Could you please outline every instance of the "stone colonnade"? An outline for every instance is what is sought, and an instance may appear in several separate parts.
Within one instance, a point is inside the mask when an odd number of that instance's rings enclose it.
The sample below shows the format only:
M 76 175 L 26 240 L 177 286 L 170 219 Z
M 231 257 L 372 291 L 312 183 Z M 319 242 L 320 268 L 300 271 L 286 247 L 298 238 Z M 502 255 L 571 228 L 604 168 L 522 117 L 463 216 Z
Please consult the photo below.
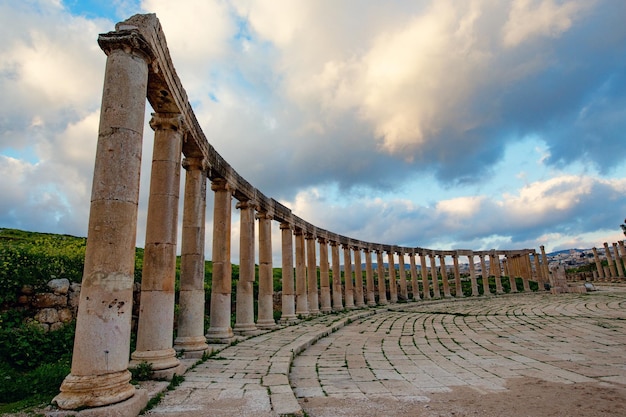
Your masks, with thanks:
M 524 291 L 529 291 L 529 280 L 544 282 L 549 278 L 544 251 L 540 257 L 532 250 L 502 251 L 438 250 L 394 246 L 356 240 L 318 228 L 293 214 L 288 208 L 262 194 L 237 173 L 211 146 L 200 128 L 172 64 L 160 25 L 155 15 L 137 15 L 116 26 L 116 31 L 101 35 L 98 41 L 107 58 L 92 194 L 84 274 L 78 314 L 72 368 L 54 401 L 64 410 L 121 403 L 135 395 L 128 367 L 143 361 L 150 363 L 160 377 L 171 378 L 180 368 L 177 351 L 193 357 L 201 355 L 210 343 L 229 343 L 237 333 L 249 334 L 298 321 L 298 317 L 400 301 L 462 296 L 463 274 L 471 283 L 471 296 L 480 296 L 476 271 L 480 267 L 483 295 L 492 293 L 487 277 L 495 277 L 495 293 L 503 293 L 501 277 L 511 276 L 511 291 L 518 291 L 514 277 L 522 277 Z M 136 350 L 130 353 L 132 295 L 144 116 L 146 97 L 154 110 L 150 125 L 154 132 L 154 149 L 151 175 L 141 299 Z M 205 263 L 204 253 L 207 180 L 213 197 L 212 259 L 213 263 L 208 331 L 204 335 Z M 178 332 L 174 341 L 173 332 L 180 165 L 186 174 L 183 202 Z M 272 221 L 280 225 L 282 281 L 279 324 L 275 322 L 273 302 Z M 235 323 L 231 329 L 232 272 L 231 257 L 231 228 L 233 205 L 240 215 L 239 251 L 240 274 L 236 289 Z M 258 254 L 258 311 L 254 321 L 255 260 Z M 462 271 L 460 257 L 467 257 L 468 271 Z M 343 272 L 341 268 L 340 246 L 343 250 Z M 375 252 L 376 269 L 371 258 Z
M 596 271 L 593 271 L 593 280 L 601 282 L 614 282 L 626 280 L 625 272 L 626 260 L 626 249 L 623 241 L 615 242 L 610 245 L 606 242 L 603 245 L 604 249 L 602 254 L 600 254 L 597 248 L 593 247 L 592 249 Z M 605 260 L 607 265 L 603 265 L 603 260 Z

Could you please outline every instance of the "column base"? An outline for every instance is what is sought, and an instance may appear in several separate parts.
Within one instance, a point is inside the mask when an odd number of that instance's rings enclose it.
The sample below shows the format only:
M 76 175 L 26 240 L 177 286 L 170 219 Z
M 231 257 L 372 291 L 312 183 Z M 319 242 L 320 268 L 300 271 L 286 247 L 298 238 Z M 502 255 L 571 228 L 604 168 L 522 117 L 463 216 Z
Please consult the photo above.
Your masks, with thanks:
M 234 341 L 235 339 L 234 333 L 230 327 L 226 328 L 209 328 L 209 329 L 206 335 L 207 343 L 224 344 L 228 344 Z
M 148 390 L 144 389 L 137 389 L 134 395 L 126 400 L 110 405 L 93 408 L 84 409 L 80 411 L 57 411 L 59 410 L 45 412 L 45 416 L 50 417 L 66 417 L 70 416 L 81 417 L 118 417 L 137 416 L 147 406 L 149 399 Z
M 253 333 L 258 331 L 258 330 L 257 326 L 253 323 L 249 323 L 239 324 L 236 323 L 233 329 L 233 333 L 236 334 L 245 335 L 249 335 Z
M 187 337 L 176 337 L 174 344 L 174 349 L 178 352 L 185 352 L 185 354 L 193 352 L 201 352 L 208 351 L 209 347 L 204 336 L 191 336 Z
M 51 401 L 60 408 L 70 410 L 86 407 L 100 407 L 118 403 L 133 397 L 136 392 L 135 387 L 129 383 L 131 379 L 131 373 L 127 370 L 102 375 L 78 376 L 70 374 L 64 380 L 60 388 L 60 393 Z
M 266 321 L 262 320 L 258 320 L 256 325 L 258 329 L 267 330 L 272 330 L 278 327 L 274 321 L 273 318 L 272 320 L 268 320 Z
M 375 307 L 377 305 L 375 301 L 368 301 L 367 306 L 371 307 Z
M 289 325 L 297 323 L 299 321 L 296 315 L 294 314 L 290 315 L 282 315 L 279 321 L 281 325 Z
M 322 307 L 320 310 L 321 312 L 327 314 L 325 313 L 330 313 L 332 310 L 332 308 L 330 307 Z
M 154 371 L 158 371 L 176 367 L 180 365 L 180 361 L 176 357 L 176 351 L 172 348 L 167 349 L 150 351 L 136 351 L 131 354 L 131 360 L 129 366 L 131 368 L 138 366 L 140 363 L 145 362 L 149 363 Z

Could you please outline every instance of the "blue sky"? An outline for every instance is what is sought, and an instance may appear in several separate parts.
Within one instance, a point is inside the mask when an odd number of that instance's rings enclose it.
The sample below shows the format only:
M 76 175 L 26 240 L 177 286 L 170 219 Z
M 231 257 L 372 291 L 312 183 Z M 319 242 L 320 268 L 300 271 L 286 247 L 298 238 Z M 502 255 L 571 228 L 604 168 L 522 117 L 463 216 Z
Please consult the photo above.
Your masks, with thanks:
M 619 226 L 626 216 L 626 77 L 626 3 L 608 0 L 415 1 L 323 0 L 312 2 L 236 0 L 176 1 L 0 0 L 0 89 L 0 196 L 0 226 L 85 236 L 105 58 L 96 43 L 97 35 L 114 29 L 114 24 L 136 13 L 156 13 L 164 29 L 174 63 L 206 136 L 222 155 L 257 188 L 287 205 L 298 215 L 323 228 L 366 241 L 446 249 L 536 248 L 544 244 L 548 250 L 591 247 L 623 239 Z M 145 217 L 152 132 L 146 127 L 139 219 Z M 145 224 L 140 221 L 137 242 L 143 244 Z M 236 243 L 238 217 L 235 209 L 233 228 Z M 211 196 L 206 224 L 210 231 Z

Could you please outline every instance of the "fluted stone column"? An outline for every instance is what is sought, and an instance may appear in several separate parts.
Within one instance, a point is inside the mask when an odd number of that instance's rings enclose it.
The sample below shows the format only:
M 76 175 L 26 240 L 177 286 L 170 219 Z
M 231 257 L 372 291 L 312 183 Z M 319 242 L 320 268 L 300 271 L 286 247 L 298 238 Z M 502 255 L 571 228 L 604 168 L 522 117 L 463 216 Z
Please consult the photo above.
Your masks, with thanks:
M 490 255 L 490 264 L 493 266 L 493 270 L 495 278 L 496 290 L 496 294 L 504 294 L 501 277 L 501 268 L 499 256 L 494 250 Z
M 602 244 L 604 245 L 605 253 L 611 277 L 612 278 L 616 278 L 617 276 L 616 268 L 611 255 L 611 251 L 609 247 L 607 241 Z
M 254 293 L 253 289 L 255 278 L 255 211 L 257 202 L 248 200 L 239 202 L 235 207 L 240 210 L 240 261 L 239 278 L 236 289 L 236 317 L 235 321 L 234 332 L 240 334 L 252 334 L 257 331 L 257 327 L 254 321 Z
M 415 258 L 415 253 L 411 252 L 409 255 L 410 270 L 413 300 L 420 300 L 419 286 L 418 281 L 418 277 Z
M 207 334 L 207 341 L 214 343 L 230 343 L 233 339 L 233 332 L 230 324 L 231 306 L 232 265 L 230 260 L 232 190 L 224 178 L 215 178 L 211 184 L 211 188 L 214 193 L 213 240 L 212 254 L 213 264 L 213 270 L 211 290 L 210 325 Z
M 405 264 L 404 257 L 404 253 L 401 251 L 397 252 L 399 261 L 399 266 L 400 288 L 400 294 L 403 300 L 408 300 L 408 288 L 407 284 Z
M 445 257 L 446 255 L 442 253 L 443 254 L 439 254 L 440 262 L 440 273 L 441 271 L 443 285 L 444 295 L 445 298 L 451 298 L 450 287 L 448 279 L 447 269 L 445 261 Z
M 143 130 L 149 65 L 153 54 L 141 36 L 133 33 L 113 36 L 100 35 L 99 42 L 107 58 L 92 190 L 87 243 L 71 368 L 71 372 L 64 380 L 53 402 L 63 409 L 104 406 L 125 400 L 135 395 L 135 387 L 130 384 L 131 374 L 127 371 L 130 345 L 136 231 Z
M 618 246 L 616 242 L 611 245 L 613 246 L 613 250 L 617 272 L 617 276 L 620 277 L 624 277 L 624 272 L 622 264 L 620 258 L 618 250 Z
M 326 238 L 319 237 L 318 241 L 320 249 L 320 284 L 321 304 L 320 311 L 324 313 L 332 312 L 329 272 L 328 245 Z
M 297 322 L 297 317 L 295 313 L 295 299 L 294 276 L 293 241 L 293 237 L 291 225 L 286 222 L 280 224 L 282 249 L 281 251 L 282 259 L 282 299 L 281 297 L 282 306 L 281 323 L 286 324 Z
M 453 259 L 454 270 L 455 284 L 455 294 L 456 298 L 460 298 L 464 297 L 461 280 L 458 258 L 458 253 L 457 255 L 456 253 L 452 255 Z
M 354 289 L 355 307 L 364 307 L 365 305 L 364 299 L 363 280 L 362 268 L 361 255 L 361 249 L 358 247 L 354 247 L 354 266 L 355 276 Z
M 474 258 L 474 254 L 473 253 L 469 255 L 468 254 L 469 269 L 469 273 L 471 282 L 472 296 L 479 296 L 479 292 L 478 287 L 477 280 L 475 272 Z
M 131 366 L 136 366 L 143 361 L 149 363 L 156 372 L 178 367 L 180 363 L 172 346 L 173 341 L 174 308 L 175 298 L 176 250 L 182 143 L 182 117 L 178 114 L 153 114 L 150 124 L 155 133 L 146 229 L 146 235 L 141 290 L 141 300 L 138 323 L 136 351 L 131 354 Z M 159 376 L 171 378 L 172 374 L 163 374 Z
M 204 332 L 205 294 L 204 286 L 205 272 L 204 242 L 205 236 L 206 188 L 206 163 L 200 158 L 185 158 L 182 165 L 186 171 L 182 228 L 181 261 L 178 326 L 174 347 L 178 351 L 184 351 L 186 356 L 197 356 L 208 349 Z
M 365 248 L 366 275 L 366 297 L 368 306 L 376 306 L 375 294 L 374 287 L 375 289 L 374 281 L 373 266 L 372 264 L 371 251 L 369 248 Z
M 272 215 L 266 212 L 260 212 L 256 215 L 259 222 L 259 281 L 258 312 L 257 327 L 261 329 L 274 329 L 276 325 L 273 314 L 273 264 L 272 260 L 271 223 L 273 219 Z
M 481 271 L 483 290 L 483 295 L 488 296 L 486 295 L 490 295 L 489 279 L 488 278 L 489 274 L 487 269 L 485 259 L 485 255 L 483 254 L 478 254 L 479 257 L 481 265 Z
M 300 229 L 296 228 L 294 231 L 296 251 L 296 266 L 295 270 L 296 278 L 296 315 L 308 318 L 309 314 L 306 277 L 306 258 L 304 232 Z
M 390 300 L 391 303 L 397 303 L 398 299 L 397 282 L 396 277 L 395 262 L 393 249 L 387 252 L 389 268 L 389 278 Z
M 377 263 L 378 285 L 378 289 L 379 299 L 378 303 L 381 305 L 385 305 L 389 303 L 386 296 L 386 284 L 384 268 L 384 264 L 383 253 L 382 248 L 377 251 Z
M 316 239 L 314 235 L 309 233 L 305 234 L 307 258 L 307 281 L 308 301 L 309 313 L 316 315 L 320 313 L 319 307 L 318 284 L 316 250 Z
M 594 246 L 592 249 L 596 266 L 598 275 L 598 279 L 601 280 L 604 278 L 604 273 L 600 259 L 596 248 Z
M 513 293 L 517 293 L 518 291 L 516 281 L 517 269 L 514 256 L 511 259 L 507 258 L 507 264 L 509 271 L 509 280 L 511 289 L 510 292 Z
M 438 280 L 435 254 L 433 253 L 432 253 L 428 256 L 430 257 L 431 275 L 433 290 L 433 297 L 436 298 L 441 298 L 440 291 L 439 283 Z
M 354 300 L 354 293 L 352 271 L 352 261 L 351 250 L 349 245 L 343 245 L 344 263 L 344 270 L 345 292 L 345 306 L 348 310 L 355 307 Z
M 424 252 L 420 252 L 420 261 L 421 271 L 420 271 L 422 279 L 423 289 L 423 298 L 426 300 L 431 299 L 431 297 L 428 276 L 428 270 L 426 260 L 426 256 Z
M 335 241 L 330 241 L 332 261 L 332 267 L 333 279 L 332 277 L 333 287 L 332 297 L 333 303 L 333 311 L 339 311 L 343 310 L 342 290 L 341 275 L 340 260 L 339 251 L 339 244 Z

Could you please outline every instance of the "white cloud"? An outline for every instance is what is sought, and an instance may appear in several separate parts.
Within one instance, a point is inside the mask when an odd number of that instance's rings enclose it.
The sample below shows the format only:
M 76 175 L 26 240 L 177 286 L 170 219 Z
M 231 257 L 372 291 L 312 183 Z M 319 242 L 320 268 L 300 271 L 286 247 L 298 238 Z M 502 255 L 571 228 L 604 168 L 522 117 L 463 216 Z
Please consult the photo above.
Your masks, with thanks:
M 558 3 L 553 0 L 514 0 L 511 6 L 508 19 L 503 29 L 503 44 L 508 47 L 514 47 L 535 38 L 544 37 L 558 37 L 570 28 L 577 17 L 592 6 L 596 2 L 591 0 L 578 1 L 572 0 Z

